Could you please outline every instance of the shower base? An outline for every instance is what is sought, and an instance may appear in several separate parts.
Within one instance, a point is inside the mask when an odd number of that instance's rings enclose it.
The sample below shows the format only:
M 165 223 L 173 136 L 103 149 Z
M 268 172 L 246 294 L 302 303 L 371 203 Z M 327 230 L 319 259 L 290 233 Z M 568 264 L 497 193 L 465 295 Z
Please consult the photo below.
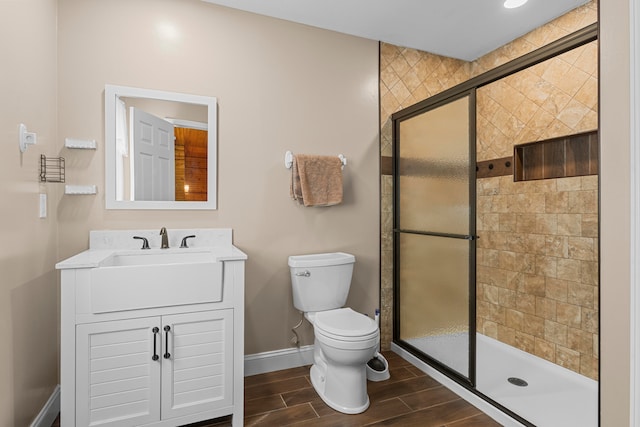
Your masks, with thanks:
M 598 382 L 481 334 L 476 334 L 477 357 L 476 364 L 476 382 L 478 391 L 532 423 L 539 427 L 598 427 Z M 460 372 L 467 372 L 458 370 L 467 362 L 465 357 L 451 358 L 451 354 L 458 355 L 467 353 L 467 334 L 454 334 L 448 336 L 430 337 L 407 340 L 415 347 L 434 357 L 445 354 L 446 363 Z M 434 347 L 439 353 L 433 352 Z
M 405 341 L 433 358 L 442 362 L 449 367 L 466 377 L 468 376 L 469 364 L 469 341 L 467 332 L 462 332 L 443 335 L 439 335 L 408 339 Z

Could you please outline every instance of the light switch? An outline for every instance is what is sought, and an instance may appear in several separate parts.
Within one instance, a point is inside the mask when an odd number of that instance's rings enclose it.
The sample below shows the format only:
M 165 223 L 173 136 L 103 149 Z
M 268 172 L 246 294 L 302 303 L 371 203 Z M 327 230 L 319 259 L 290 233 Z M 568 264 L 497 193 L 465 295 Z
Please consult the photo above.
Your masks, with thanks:
M 47 194 L 45 194 L 41 193 L 40 195 L 39 193 L 39 217 L 42 218 L 46 218 L 47 216 Z

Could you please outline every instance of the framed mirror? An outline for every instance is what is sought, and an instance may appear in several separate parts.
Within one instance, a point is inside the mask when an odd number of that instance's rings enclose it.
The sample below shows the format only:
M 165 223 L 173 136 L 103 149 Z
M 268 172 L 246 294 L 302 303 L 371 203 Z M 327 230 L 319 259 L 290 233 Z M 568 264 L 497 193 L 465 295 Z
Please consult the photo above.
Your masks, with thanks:
M 179 93 L 122 86 L 105 85 L 105 204 L 107 209 L 216 209 L 217 147 L 217 103 L 215 97 Z

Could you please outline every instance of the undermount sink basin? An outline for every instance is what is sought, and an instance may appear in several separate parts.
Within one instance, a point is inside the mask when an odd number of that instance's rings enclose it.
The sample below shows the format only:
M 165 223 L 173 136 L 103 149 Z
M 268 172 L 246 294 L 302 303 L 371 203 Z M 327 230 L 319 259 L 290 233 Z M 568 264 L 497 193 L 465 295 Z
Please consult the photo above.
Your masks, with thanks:
M 130 252 L 116 253 L 102 261 L 96 268 L 91 269 L 91 300 L 92 312 L 97 313 L 158 307 L 187 304 L 218 302 L 222 300 L 222 262 L 217 261 L 212 252 L 206 251 L 152 250 L 148 252 Z

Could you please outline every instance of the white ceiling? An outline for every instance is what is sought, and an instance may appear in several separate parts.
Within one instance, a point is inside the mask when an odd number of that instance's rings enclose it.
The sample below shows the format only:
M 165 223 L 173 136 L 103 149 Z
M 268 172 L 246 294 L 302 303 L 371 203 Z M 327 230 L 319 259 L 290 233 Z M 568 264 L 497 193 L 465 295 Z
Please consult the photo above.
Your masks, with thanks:
M 504 0 L 203 0 L 215 4 L 357 36 L 421 50 L 445 56 L 471 61 L 491 51 L 589 1 L 585 0 L 531 0 L 519 9 L 507 9 L 503 7 Z

